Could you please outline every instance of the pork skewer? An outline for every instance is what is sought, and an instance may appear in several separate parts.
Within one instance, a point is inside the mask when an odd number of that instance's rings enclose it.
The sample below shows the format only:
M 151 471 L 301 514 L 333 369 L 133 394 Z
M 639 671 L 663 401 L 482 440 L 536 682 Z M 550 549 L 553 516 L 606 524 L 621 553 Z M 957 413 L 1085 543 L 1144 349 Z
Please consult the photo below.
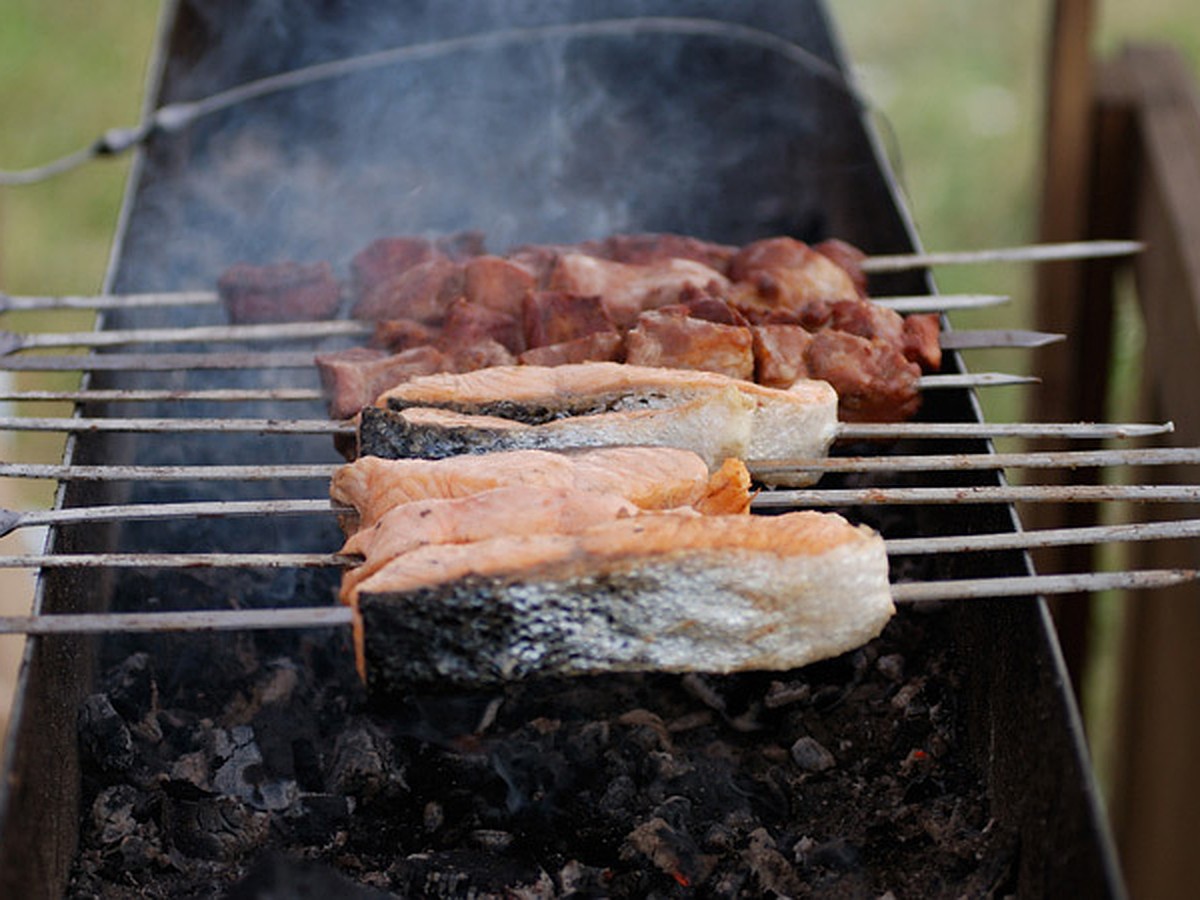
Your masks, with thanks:
M 1028 550 L 1055 546 L 1150 541 L 1200 537 L 1200 519 L 1174 521 L 1162 521 L 1028 531 L 938 536 L 884 540 L 888 556 L 911 556 L 1008 550 Z M 89 554 L 32 554 L 0 556 L 0 568 L 343 568 L 357 566 L 362 560 L 346 553 L 134 553 L 109 552 Z
M 936 266 L 1004 262 L 1043 262 L 1126 256 L 1139 253 L 1145 247 L 1141 242 L 1113 240 L 1031 245 L 983 250 L 880 255 L 865 258 L 860 265 L 867 274 L 904 271 Z M 208 305 L 221 302 L 216 291 L 165 291 L 124 294 L 44 296 L 0 294 L 0 312 L 31 310 L 74 309 L 121 309 L 125 308 Z M 973 299 L 976 295 L 931 295 L 930 302 L 934 304 L 919 311 L 939 311 L 957 308 L 957 296 L 969 297 L 965 306 L 991 305 L 990 301 Z M 885 306 L 896 299 L 905 304 L 915 298 L 871 298 Z
M 0 332 L 0 356 L 31 350 L 78 347 L 104 347 L 177 342 L 204 342 L 209 343 L 296 340 L 306 340 L 342 336 L 367 337 L 375 332 L 375 323 L 350 320 L 325 320 L 321 321 L 117 330 L 31 333 Z M 1065 340 L 1065 335 L 1017 329 L 942 331 L 939 336 L 940 347 L 944 350 L 1003 348 L 1036 348 Z
M 320 389 L 288 388 L 234 389 L 85 389 L 70 391 L 30 390 L 0 390 L 0 401 L 17 402 L 147 402 L 170 401 L 254 402 L 260 401 L 301 402 L 321 401 L 327 397 Z M 919 390 L 929 390 L 1007 386 L 1038 383 L 1037 377 L 1001 372 L 973 372 L 971 373 L 922 375 L 917 382 Z

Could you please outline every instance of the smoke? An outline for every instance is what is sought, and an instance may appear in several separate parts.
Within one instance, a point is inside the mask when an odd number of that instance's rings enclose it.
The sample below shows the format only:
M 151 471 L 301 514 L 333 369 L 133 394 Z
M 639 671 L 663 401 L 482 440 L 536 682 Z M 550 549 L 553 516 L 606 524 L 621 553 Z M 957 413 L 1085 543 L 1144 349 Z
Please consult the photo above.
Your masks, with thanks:
M 831 229 L 823 214 L 832 185 L 873 164 L 864 142 L 859 158 L 846 158 L 845 130 L 856 123 L 854 105 L 826 73 L 731 35 L 610 30 L 600 34 L 537 31 L 535 26 L 632 14 L 722 16 L 798 39 L 816 13 L 810 4 L 746 3 L 731 11 L 717 2 L 536 3 L 381 3 L 345 0 L 237 3 L 194 0 L 182 4 L 176 38 L 189 52 L 172 52 L 164 81 L 164 102 L 195 100 L 266 75 L 413 43 L 529 27 L 529 34 L 492 43 L 481 41 L 248 101 L 153 141 L 131 246 L 152 250 L 157 262 L 123 274 L 143 289 L 211 284 L 220 270 L 237 261 L 330 259 L 339 268 L 372 239 L 389 234 L 482 231 L 494 251 L 522 243 L 572 241 L 622 231 L 676 231 L 733 243 L 782 232 L 815 239 Z

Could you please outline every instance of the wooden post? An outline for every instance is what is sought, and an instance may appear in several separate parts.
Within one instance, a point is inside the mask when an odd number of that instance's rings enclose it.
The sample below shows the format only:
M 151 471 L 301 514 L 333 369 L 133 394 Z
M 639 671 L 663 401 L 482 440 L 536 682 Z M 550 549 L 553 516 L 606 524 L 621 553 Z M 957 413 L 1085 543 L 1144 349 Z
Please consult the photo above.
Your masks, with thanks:
M 1050 38 L 1044 134 L 1039 240 L 1051 242 L 1078 240 L 1093 236 L 1089 228 L 1092 162 L 1092 124 L 1093 68 L 1090 44 L 1094 14 L 1093 0 L 1056 0 Z M 1109 310 L 1091 305 L 1085 289 L 1087 266 L 1082 263 L 1058 263 L 1039 267 L 1036 273 L 1036 328 L 1070 335 L 1070 343 L 1034 352 L 1033 370 L 1043 383 L 1033 394 L 1029 418 L 1034 421 L 1066 421 L 1103 418 L 1094 408 L 1097 399 L 1091 390 L 1097 363 L 1107 359 Z M 1053 604 L 1060 642 L 1077 693 L 1087 653 L 1088 604 L 1085 596 L 1068 596 Z M 1095 523 L 1096 510 L 1082 504 L 1035 505 L 1019 511 L 1026 526 L 1046 528 Z M 1093 553 L 1087 546 L 1041 551 L 1034 557 L 1038 570 L 1048 572 L 1086 571 L 1093 568 Z M 1046 482 L 1079 483 L 1095 473 L 1066 471 L 1047 473 Z
M 1114 788 L 1110 811 L 1132 897 L 1194 897 L 1200 873 L 1200 838 L 1196 825 L 1200 803 L 1200 694 L 1200 589 L 1192 587 L 1129 596 L 1124 612 L 1123 675 L 1114 742 Z M 1142 414 L 1176 421 L 1175 444 L 1200 445 L 1200 180 L 1200 99 L 1193 75 L 1175 51 L 1162 47 L 1131 48 L 1113 65 L 1134 102 L 1138 143 L 1136 236 L 1148 244 L 1134 267 L 1146 334 L 1142 391 L 1145 404 Z M 1195 565 L 1200 553 L 1197 541 L 1139 545 L 1134 556 L 1137 567 Z M 1163 482 L 1197 479 L 1196 467 L 1146 473 Z M 1195 515 L 1194 508 L 1147 510 L 1145 518 Z

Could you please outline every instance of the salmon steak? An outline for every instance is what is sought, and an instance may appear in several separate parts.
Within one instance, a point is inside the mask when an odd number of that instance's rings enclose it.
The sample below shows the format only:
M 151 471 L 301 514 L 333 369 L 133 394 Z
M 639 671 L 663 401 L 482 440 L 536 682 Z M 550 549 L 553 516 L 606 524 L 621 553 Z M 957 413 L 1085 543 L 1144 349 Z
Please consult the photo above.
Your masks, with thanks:
M 358 583 L 354 599 L 361 620 L 368 687 L 384 694 L 411 683 L 492 684 L 537 675 L 573 675 L 620 671 L 725 672 L 790 669 L 846 652 L 877 636 L 894 613 L 883 541 L 875 532 L 831 514 L 806 511 L 772 517 L 662 513 L 614 518 L 571 533 L 504 535 L 469 543 L 424 545 L 398 556 Z
M 755 402 L 730 384 L 668 408 L 642 408 L 567 417 L 533 425 L 504 417 L 467 414 L 439 408 L 413 407 L 397 410 L 364 407 L 358 426 L 358 456 L 372 455 L 392 459 L 414 458 L 439 459 L 457 455 L 523 449 L 563 450 L 615 446 L 658 446 L 692 450 L 700 456 L 710 470 L 716 470 L 728 458 L 744 459 L 749 455 Z
M 801 379 L 787 389 L 770 388 L 711 372 L 646 367 L 615 363 L 593 362 L 550 367 L 528 366 L 500 366 L 458 374 L 437 374 L 415 378 L 382 393 L 374 405 L 399 412 L 411 407 L 437 408 L 468 415 L 501 418 L 536 426 L 568 418 L 649 410 L 677 410 L 699 399 L 734 390 L 749 403 L 750 433 L 742 459 L 748 462 L 825 456 L 837 432 L 837 393 L 825 382 Z M 795 472 L 779 483 L 802 484 L 811 480 L 811 474 Z M 626 426 L 629 445 L 638 443 L 630 425 Z M 736 430 L 736 421 L 717 435 Z
M 529 450 L 452 457 L 441 460 L 390 460 L 366 456 L 338 469 L 331 482 L 331 500 L 355 508 L 357 521 L 350 521 L 348 531 L 372 527 L 392 508 L 413 501 L 462 497 L 502 487 L 567 488 L 616 495 L 643 509 L 666 509 L 689 506 L 705 513 L 744 513 L 749 507 L 749 475 L 743 464 L 733 458 L 712 474 L 701 458 L 690 451 L 670 448 L 616 447 L 565 453 Z M 520 515 L 520 504 L 513 506 L 512 515 Z

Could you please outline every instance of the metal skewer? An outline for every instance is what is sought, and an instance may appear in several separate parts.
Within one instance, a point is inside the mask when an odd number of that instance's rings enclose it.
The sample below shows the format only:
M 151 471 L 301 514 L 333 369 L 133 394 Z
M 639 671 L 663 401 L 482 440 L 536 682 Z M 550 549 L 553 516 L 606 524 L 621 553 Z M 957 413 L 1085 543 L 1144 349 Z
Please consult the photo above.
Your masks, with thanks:
M 755 495 L 750 506 L 753 510 L 869 505 L 970 504 L 1025 502 L 1094 502 L 1109 501 L 1190 503 L 1200 501 L 1200 485 L 1007 485 L 1001 486 L 842 489 L 822 490 L 812 489 L 764 491 Z M 328 499 L 308 499 L 225 501 L 191 501 L 174 503 L 91 506 L 26 511 L 0 510 L 0 537 L 22 527 L 172 518 L 326 514 L 354 514 L 355 510 Z
M 71 310 L 113 310 L 133 308 L 154 308 L 211 305 L 219 302 L 219 295 L 213 291 L 179 291 L 97 295 L 67 295 L 57 296 L 11 295 L 0 293 L 0 312 Z M 934 294 L 872 297 L 871 301 L 903 313 L 936 312 L 992 307 L 1008 302 L 1010 298 L 1005 295 L 975 294 Z
M 106 347 L 179 342 L 190 343 L 207 343 L 291 340 L 308 340 L 339 336 L 365 337 L 374 333 L 374 323 L 354 320 L 321 320 L 317 321 L 264 324 L 228 325 L 64 332 L 30 333 L 0 332 L 0 356 L 32 350 L 78 347 Z M 940 332 L 939 345 L 945 350 L 992 348 L 1035 348 L 1064 340 L 1066 335 L 1016 329 L 985 329 Z
M 1026 531 L 957 535 L 884 540 L 890 556 L 908 556 L 1007 550 L 1024 550 L 1056 546 L 1177 539 L 1200 537 L 1200 519 Z M 359 565 L 361 558 L 332 553 L 133 553 L 109 552 L 90 554 L 33 554 L 0 556 L 0 568 L 344 568 Z
M 327 397 L 320 389 L 288 388 L 264 388 L 259 389 L 96 389 L 65 391 L 35 390 L 0 390 L 0 401 L 17 402 L 129 402 L 192 401 L 228 402 L 287 401 L 319 401 Z M 1038 383 L 1037 377 L 998 372 L 976 372 L 959 374 L 937 374 L 921 376 L 918 380 L 918 388 L 922 390 L 972 388 Z
M 1045 262 L 1134 255 L 1144 250 L 1144 244 L 1136 241 L 1113 240 L 1109 241 L 1089 241 L 1034 245 L 974 251 L 959 251 L 872 256 L 863 261 L 862 269 L 869 274 L 910 270 L 935 266 L 1003 262 Z
M 0 431 L 191 433 L 199 432 L 351 435 L 356 432 L 353 423 L 318 419 L 209 418 L 99 418 L 77 417 L 19 417 L 0 417 Z M 841 440 L 874 440 L 1009 437 L 1091 439 L 1144 437 L 1172 432 L 1174 424 L 1034 423 L 939 423 L 904 422 L 900 423 L 839 424 L 836 437 Z
M 68 614 L 0 617 L 0 633 L 37 635 L 50 634 L 116 633 L 241 630 L 345 627 L 354 624 L 354 611 L 346 606 L 175 612 Z M 1185 569 L 1090 573 L 1070 575 L 1019 576 L 931 582 L 907 582 L 892 585 L 893 599 L 899 604 L 929 601 L 1032 596 L 1105 590 L 1159 588 L 1200 579 L 1200 571 Z
M 922 505 L 1050 502 L 1054 503 L 1127 502 L 1150 503 L 1168 502 L 1187 503 L 1200 501 L 1200 485 L 1020 485 L 949 487 L 920 487 L 908 488 L 886 487 L 858 489 L 809 489 L 764 491 L 756 494 L 751 504 L 753 509 L 768 509 L 784 507 L 828 507 L 874 505 Z
M 1200 448 L 1148 448 L 1117 450 L 837 457 L 756 461 L 747 465 L 753 475 L 799 471 L 814 472 L 989 471 L 1012 468 L 1090 468 L 1114 466 L 1200 465 Z M 341 464 L 221 465 L 170 465 L 148 466 L 102 465 L 96 466 L 28 463 L 0 463 L 0 477 L 102 482 L 117 481 L 162 481 L 211 482 L 224 480 L 259 481 L 325 479 L 331 477 Z

